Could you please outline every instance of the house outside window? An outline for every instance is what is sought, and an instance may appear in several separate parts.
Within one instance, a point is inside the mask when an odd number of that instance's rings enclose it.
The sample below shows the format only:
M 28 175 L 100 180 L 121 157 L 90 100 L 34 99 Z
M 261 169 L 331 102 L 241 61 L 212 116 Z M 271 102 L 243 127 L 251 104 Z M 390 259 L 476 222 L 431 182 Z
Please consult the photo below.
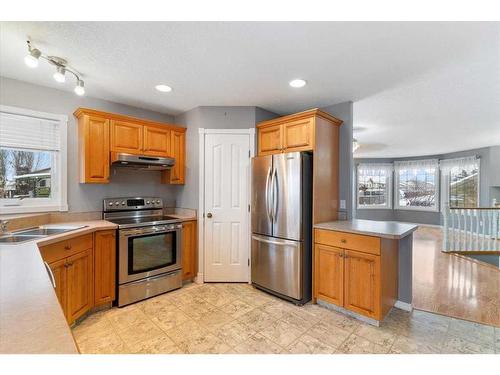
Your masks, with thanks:
M 439 193 L 439 167 L 437 159 L 426 159 L 428 160 L 404 161 L 399 161 L 394 163 L 395 173 L 395 209 L 431 211 L 439 211 L 438 199 Z
M 475 156 L 445 160 L 440 160 L 441 178 L 441 185 L 442 187 L 441 194 L 443 205 L 447 205 L 451 208 L 470 208 L 479 206 L 479 188 L 480 166 L 480 159 Z
M 388 209 L 392 208 L 392 183 L 393 165 L 388 163 L 368 163 L 364 164 L 359 164 L 357 168 L 357 209 Z
M 16 213 L 50 211 L 67 211 L 67 117 L 63 115 L 58 115 L 5 106 L 0 106 L 0 213 Z

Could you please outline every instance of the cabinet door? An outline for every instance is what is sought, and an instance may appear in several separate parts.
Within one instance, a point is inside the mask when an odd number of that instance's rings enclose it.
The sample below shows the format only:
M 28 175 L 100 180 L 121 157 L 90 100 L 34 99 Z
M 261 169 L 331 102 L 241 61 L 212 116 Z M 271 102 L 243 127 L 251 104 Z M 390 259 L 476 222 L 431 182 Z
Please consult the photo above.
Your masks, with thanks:
M 67 293 L 66 270 L 66 260 L 65 259 L 54 262 L 48 264 L 53 273 L 56 286 L 55 291 L 60 304 L 65 316 L 67 316 Z
M 258 131 L 258 155 L 265 155 L 277 153 L 281 152 L 283 148 L 282 133 L 282 124 L 277 124 L 279 125 L 275 125 L 259 128 Z
M 302 151 L 307 150 L 312 150 L 314 145 L 313 146 L 314 138 L 314 118 L 309 118 L 290 122 L 283 124 L 283 146 L 286 152 Z
M 148 126 L 144 126 L 144 152 L 146 155 L 159 156 L 170 156 L 170 130 L 157 127 Z
M 162 183 L 173 184 L 185 184 L 185 132 L 171 130 L 171 141 L 170 146 L 171 152 L 171 156 L 175 158 L 175 165 L 170 170 L 163 172 L 162 177 Z
M 80 121 L 79 128 L 80 156 L 80 183 L 109 183 L 109 170 L 110 162 L 109 157 L 110 153 L 109 138 L 109 120 L 105 118 L 96 116 L 85 115 Z
M 123 121 L 113 120 L 111 122 L 111 151 L 135 154 L 139 154 L 143 152 L 143 125 Z
M 182 243 L 182 258 L 183 280 L 192 280 L 196 275 L 197 234 L 196 231 L 196 221 L 183 222 Z
M 92 249 L 89 249 L 67 258 L 66 262 L 67 268 L 67 313 L 68 322 L 71 323 L 77 319 L 93 307 L 93 264 Z
M 376 319 L 380 319 L 380 256 L 353 251 L 349 250 L 345 250 L 345 256 L 344 260 L 345 264 L 344 297 L 344 307 L 363 315 Z
M 317 244 L 315 246 L 315 297 L 340 306 L 343 306 L 344 300 L 344 260 L 343 258 L 344 250 L 329 246 Z
M 111 302 L 115 299 L 115 282 L 116 278 L 115 274 L 116 270 L 116 253 L 115 230 L 108 230 L 106 231 L 99 231 L 95 233 L 94 250 L 94 305 L 98 305 Z

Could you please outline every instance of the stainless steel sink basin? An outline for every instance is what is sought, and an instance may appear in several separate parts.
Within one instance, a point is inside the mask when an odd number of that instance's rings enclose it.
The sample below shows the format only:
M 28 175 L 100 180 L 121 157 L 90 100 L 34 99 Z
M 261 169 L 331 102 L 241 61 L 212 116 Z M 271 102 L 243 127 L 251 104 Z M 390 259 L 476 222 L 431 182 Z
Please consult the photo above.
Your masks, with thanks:
M 29 241 L 44 237 L 45 236 L 32 236 L 14 235 L 6 235 L 8 236 L 4 236 L 0 237 L 0 243 L 17 243 Z
M 45 225 L 43 226 L 17 231 L 0 237 L 0 243 L 19 243 L 39 239 L 51 235 L 59 234 L 79 229 L 86 227 L 85 225 Z

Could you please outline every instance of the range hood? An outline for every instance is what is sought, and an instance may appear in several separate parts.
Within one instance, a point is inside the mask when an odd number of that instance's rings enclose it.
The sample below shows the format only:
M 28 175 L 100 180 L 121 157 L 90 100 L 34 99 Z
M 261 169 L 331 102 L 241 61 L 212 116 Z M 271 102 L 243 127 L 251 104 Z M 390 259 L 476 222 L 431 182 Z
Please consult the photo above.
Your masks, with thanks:
M 173 167 L 175 163 L 175 159 L 168 157 L 159 157 L 140 155 L 135 155 L 123 153 L 115 153 L 112 157 L 112 165 L 117 167 L 121 167 L 135 169 L 160 171 L 169 169 Z

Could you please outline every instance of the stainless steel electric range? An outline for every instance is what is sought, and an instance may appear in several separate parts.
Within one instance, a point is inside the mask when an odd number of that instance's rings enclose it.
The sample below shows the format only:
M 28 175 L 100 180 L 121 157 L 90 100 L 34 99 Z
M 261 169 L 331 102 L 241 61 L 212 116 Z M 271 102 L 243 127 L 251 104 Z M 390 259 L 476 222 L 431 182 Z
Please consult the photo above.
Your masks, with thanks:
M 103 200 L 103 219 L 118 224 L 118 243 L 117 270 L 118 274 L 117 301 L 119 307 L 123 306 L 178 288 L 182 287 L 182 265 L 181 261 L 182 221 L 176 218 L 163 214 L 163 202 L 161 198 L 153 197 L 135 197 L 133 198 L 112 198 Z

